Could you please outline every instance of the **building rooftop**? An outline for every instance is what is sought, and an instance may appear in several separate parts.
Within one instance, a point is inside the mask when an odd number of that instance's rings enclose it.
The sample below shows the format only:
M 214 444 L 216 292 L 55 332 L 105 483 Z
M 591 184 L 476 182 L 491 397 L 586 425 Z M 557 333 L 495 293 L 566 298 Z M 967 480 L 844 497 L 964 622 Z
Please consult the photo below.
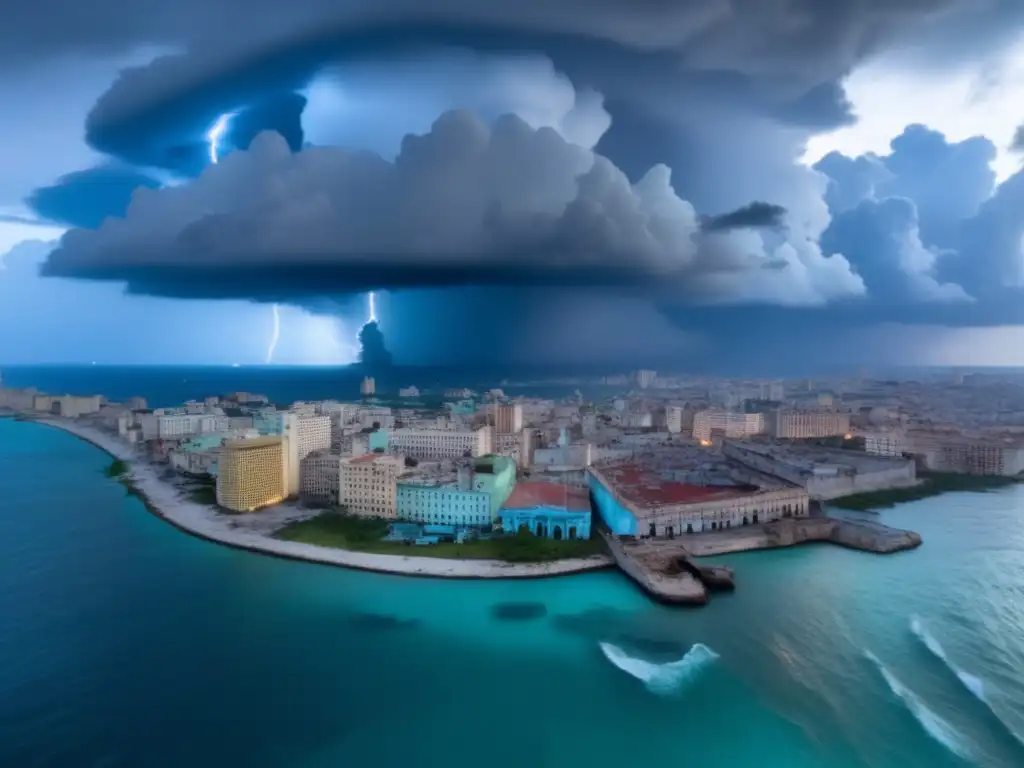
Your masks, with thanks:
M 600 472 L 626 500 L 638 505 L 648 507 L 691 503 L 724 499 L 747 495 L 758 491 L 757 487 L 737 485 L 718 486 L 690 484 L 666 478 L 664 474 L 652 468 L 633 463 L 628 463 L 600 468 Z
M 258 438 L 234 440 L 225 443 L 223 447 L 228 450 L 245 450 L 266 447 L 273 445 L 280 445 L 282 442 L 282 438 L 277 436 L 270 436 Z
M 558 484 L 542 482 L 520 482 L 515 487 L 512 493 L 501 507 L 505 509 L 528 509 L 536 507 L 549 507 L 582 512 L 591 510 L 589 494 L 586 490 Z

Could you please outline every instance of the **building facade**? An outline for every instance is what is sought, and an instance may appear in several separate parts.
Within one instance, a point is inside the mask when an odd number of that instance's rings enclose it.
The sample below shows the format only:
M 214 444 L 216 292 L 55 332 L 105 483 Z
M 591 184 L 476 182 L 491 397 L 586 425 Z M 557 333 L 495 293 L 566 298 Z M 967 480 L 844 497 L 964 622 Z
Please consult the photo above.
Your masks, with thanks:
M 769 432 L 777 438 L 794 439 L 818 438 L 847 435 L 850 431 L 850 414 L 821 410 L 800 410 L 778 409 L 769 416 Z
M 589 539 L 591 531 L 591 509 L 588 493 L 582 489 L 542 482 L 530 482 L 518 484 L 498 513 L 504 532 L 513 533 L 525 529 L 539 537 L 555 539 Z
M 660 491 L 665 491 L 661 498 L 635 499 L 630 489 L 619 486 L 604 469 L 589 468 L 588 473 L 589 486 L 596 508 L 611 531 L 618 535 L 665 537 L 726 529 L 769 522 L 780 519 L 806 517 L 809 511 L 809 497 L 806 489 L 789 487 L 744 491 L 716 488 L 686 488 L 679 484 L 666 483 Z M 678 485 L 680 493 L 674 493 L 673 485 Z
M 488 526 L 492 523 L 490 495 L 486 492 L 468 489 L 464 490 L 454 486 L 426 486 L 398 483 L 396 493 L 397 515 L 399 519 L 428 524 L 463 526 Z
M 693 432 L 694 439 L 706 442 L 710 441 L 713 432 L 722 432 L 725 437 L 738 438 L 759 434 L 764 431 L 764 415 L 760 413 L 744 413 L 715 409 L 706 409 L 694 413 Z
M 394 457 L 382 454 L 371 453 L 358 457 L 343 458 L 339 463 L 339 504 L 345 507 L 349 514 L 366 517 L 393 519 L 397 517 L 397 479 L 402 469 L 402 462 Z
M 512 434 L 520 432 L 523 427 L 523 410 L 521 404 L 500 404 L 495 406 L 495 432 L 499 434 Z
M 340 496 L 340 464 L 343 458 L 338 454 L 327 452 L 317 452 L 309 455 L 300 462 L 300 483 L 299 496 L 304 500 L 319 504 L 338 505 Z
M 281 437 L 264 437 L 251 440 L 232 441 L 222 447 L 218 463 L 216 494 L 218 504 L 226 509 L 237 512 L 249 512 L 279 503 L 286 498 L 288 486 L 286 453 L 286 440 Z
M 485 455 L 492 450 L 491 428 L 483 427 L 474 431 L 462 430 L 439 430 L 397 429 L 387 432 L 388 450 L 419 460 L 433 460 L 454 459 L 469 456 L 477 457 Z
M 360 388 L 360 392 L 363 397 L 369 397 L 375 395 L 376 390 L 375 385 L 375 379 L 371 377 L 365 377 L 361 383 Z
M 872 432 L 864 434 L 865 446 L 865 452 L 869 454 L 887 457 L 901 457 L 908 449 L 908 444 L 904 433 L 900 430 L 892 430 L 883 432 Z
M 331 420 L 329 416 L 307 415 L 295 412 L 286 412 L 281 415 L 282 435 L 287 439 L 288 451 L 288 470 L 290 482 L 288 496 L 294 496 L 300 493 L 301 473 L 300 465 L 303 459 L 315 452 L 329 450 L 331 443 Z

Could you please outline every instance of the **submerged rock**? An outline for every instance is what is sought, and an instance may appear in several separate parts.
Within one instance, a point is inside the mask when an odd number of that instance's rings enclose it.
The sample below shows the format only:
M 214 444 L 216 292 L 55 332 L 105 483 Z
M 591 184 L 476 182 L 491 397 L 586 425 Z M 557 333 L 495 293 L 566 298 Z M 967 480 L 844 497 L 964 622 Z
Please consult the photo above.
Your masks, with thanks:
M 536 602 L 507 602 L 495 604 L 491 609 L 492 617 L 501 620 L 521 621 L 542 618 L 547 615 L 547 608 L 544 603 Z
M 370 630 L 389 630 L 413 628 L 419 624 L 419 620 L 415 619 L 400 618 L 392 615 L 365 612 L 355 614 L 349 617 L 349 622 L 353 627 Z

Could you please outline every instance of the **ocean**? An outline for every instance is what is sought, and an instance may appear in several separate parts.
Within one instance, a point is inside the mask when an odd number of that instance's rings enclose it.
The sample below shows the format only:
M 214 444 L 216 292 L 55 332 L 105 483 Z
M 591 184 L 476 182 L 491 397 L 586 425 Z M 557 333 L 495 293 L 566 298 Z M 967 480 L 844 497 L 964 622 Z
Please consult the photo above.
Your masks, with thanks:
M 921 532 L 925 545 L 905 554 L 877 556 L 820 545 L 718 558 L 735 569 L 738 589 L 697 610 L 654 606 L 617 572 L 518 582 L 419 580 L 338 569 L 241 552 L 190 537 L 158 519 L 103 473 L 109 457 L 64 432 L 0 418 L 0 766 L 187 766 L 562 767 L 721 766 L 731 768 L 936 768 L 973 765 L 994 768 L 1024 766 L 1024 485 L 992 493 L 950 494 L 882 512 L 881 521 Z

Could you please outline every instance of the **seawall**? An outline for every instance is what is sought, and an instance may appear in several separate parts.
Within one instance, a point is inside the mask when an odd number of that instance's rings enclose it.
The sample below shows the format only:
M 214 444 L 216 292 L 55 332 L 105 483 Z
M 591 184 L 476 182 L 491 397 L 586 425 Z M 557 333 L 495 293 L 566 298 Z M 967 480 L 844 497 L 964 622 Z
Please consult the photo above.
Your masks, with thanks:
M 128 480 L 151 512 L 184 532 L 212 542 L 261 554 L 353 569 L 408 576 L 466 579 L 509 579 L 542 578 L 592 571 L 612 567 L 615 561 L 605 556 L 537 563 L 515 564 L 492 560 L 452 560 L 440 558 L 373 554 L 280 540 L 262 533 L 240 529 L 238 516 L 227 515 L 210 506 L 190 501 L 175 487 L 160 479 L 157 469 L 137 457 L 130 445 L 92 427 L 54 418 L 30 419 L 39 424 L 59 429 L 93 445 L 112 457 L 127 462 L 131 470 L 123 479 Z
M 849 520 L 822 516 L 802 519 L 784 519 L 751 529 L 743 529 L 715 534 L 703 534 L 685 538 L 685 547 L 694 557 L 708 557 L 740 552 L 787 547 L 812 542 L 826 542 L 861 551 L 882 554 L 888 554 L 921 546 L 922 539 L 916 532 L 893 528 L 874 522 Z

